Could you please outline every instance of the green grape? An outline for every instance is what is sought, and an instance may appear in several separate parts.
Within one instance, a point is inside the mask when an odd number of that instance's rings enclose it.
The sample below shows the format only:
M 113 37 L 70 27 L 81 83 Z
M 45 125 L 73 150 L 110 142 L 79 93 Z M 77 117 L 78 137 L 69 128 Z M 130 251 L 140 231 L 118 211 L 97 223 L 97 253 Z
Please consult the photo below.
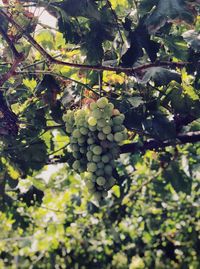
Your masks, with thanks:
M 109 155 L 103 155 L 101 159 L 103 163 L 108 163 L 110 160 Z
M 105 185 L 106 181 L 106 179 L 105 178 L 100 176 L 100 178 L 99 176 L 96 180 L 96 183 L 100 186 L 101 186 Z
M 92 161 L 96 163 L 100 162 L 101 161 L 101 157 L 99 155 L 95 155 L 92 157 Z
M 101 113 L 103 113 L 99 110 L 101 109 L 96 108 L 98 109 L 95 109 L 93 110 L 91 115 L 96 119 L 97 119 L 97 120 L 101 118 Z
M 83 136 L 82 136 L 78 138 L 78 142 L 79 144 L 83 144 L 86 140 L 87 139 Z
M 113 123 L 114 125 L 118 125 L 122 124 L 125 118 L 123 114 L 118 115 L 120 116 L 115 116 L 113 119 Z
M 97 121 L 97 126 L 101 128 L 103 128 L 106 124 L 106 120 L 105 119 L 101 119 Z
M 107 191 L 103 191 L 102 193 L 102 197 L 105 198 L 108 196 L 108 192 Z
M 71 145 L 72 143 L 77 144 L 78 142 L 77 138 L 76 138 L 72 136 L 71 135 L 70 140 Z
M 109 125 L 105 125 L 107 126 L 103 127 L 102 132 L 103 130 L 103 133 L 107 135 L 111 133 L 111 127 Z
M 122 125 L 117 125 L 113 126 L 113 131 L 115 132 L 119 132 L 124 131 L 125 127 Z
M 96 118 L 95 118 L 91 116 L 91 117 L 88 118 L 88 122 L 89 126 L 93 126 L 92 127 L 96 125 L 97 123 L 97 122 Z
M 71 126 L 67 125 L 65 129 L 67 133 L 71 134 L 73 132 L 73 128 Z
M 88 131 L 88 129 L 84 127 L 81 127 L 80 129 L 80 133 L 83 135 L 87 135 Z
M 81 157 L 81 156 L 80 152 L 73 152 L 72 154 L 75 159 L 80 159 Z
M 106 135 L 102 132 L 99 132 L 98 135 L 99 140 L 105 140 L 106 139 Z
M 113 147 L 111 150 L 112 156 L 113 154 L 114 159 L 118 156 L 119 152 L 119 148 L 117 147 Z
M 97 100 L 97 106 L 102 109 L 108 104 L 108 99 L 105 97 L 103 97 Z
M 93 162 L 91 162 L 87 164 L 87 171 L 90 172 L 95 172 L 97 169 L 97 167 L 95 163 Z
M 112 135 L 111 133 L 107 135 L 107 139 L 112 142 L 114 139 L 113 133 Z
M 93 155 L 91 151 L 88 151 L 86 154 L 87 159 L 90 163 L 92 161 L 92 157 Z
M 116 181 L 113 177 L 110 177 L 106 183 L 106 189 L 110 189 L 111 187 L 115 185 Z
M 71 144 L 71 148 L 73 151 L 77 151 L 78 152 L 80 148 L 79 147 L 77 144 Z
M 75 171 L 78 171 L 85 180 L 88 191 L 94 195 L 99 202 L 103 198 L 107 197 L 108 193 L 107 191 L 115 184 L 115 180 L 112 176 L 112 173 L 115 166 L 114 160 L 119 156 L 119 144 L 125 139 L 127 139 L 127 132 L 123 124 L 124 119 L 124 115 L 120 113 L 118 109 L 114 109 L 114 105 L 108 102 L 109 101 L 105 96 L 90 104 L 90 109 L 83 108 L 76 111 L 68 111 L 63 117 L 70 140 L 70 147 L 75 160 L 72 166 Z
M 90 109 L 93 110 L 98 108 L 97 104 L 94 102 L 90 104 Z
M 90 145 L 94 144 L 95 140 L 92 138 L 88 138 L 87 141 L 88 144 Z
M 98 168 L 103 168 L 105 164 L 102 162 L 98 162 L 97 165 Z
M 124 138 L 123 133 L 119 132 L 118 132 L 114 134 L 114 139 L 115 141 L 120 143 L 121 142 L 125 139 Z
M 110 175 L 112 175 L 112 171 L 113 169 L 111 165 L 107 164 L 106 166 L 105 164 L 104 170 L 105 174 Z
M 103 169 L 97 169 L 95 173 L 96 173 L 97 176 L 101 176 L 105 174 L 104 173 Z
M 94 154 L 99 155 L 102 153 L 102 148 L 99 146 L 95 146 L 92 150 Z
M 87 150 L 85 147 L 80 147 L 80 153 L 84 154 L 88 151 Z
M 97 127 L 96 129 L 96 126 L 89 126 L 89 130 L 93 132 L 96 131 Z
M 77 129 L 75 129 L 72 134 L 72 136 L 74 136 L 76 138 L 80 138 L 81 136 L 81 134 L 79 130 Z
M 76 160 L 76 162 L 75 160 L 72 166 L 75 171 L 77 171 L 80 167 L 80 161 Z

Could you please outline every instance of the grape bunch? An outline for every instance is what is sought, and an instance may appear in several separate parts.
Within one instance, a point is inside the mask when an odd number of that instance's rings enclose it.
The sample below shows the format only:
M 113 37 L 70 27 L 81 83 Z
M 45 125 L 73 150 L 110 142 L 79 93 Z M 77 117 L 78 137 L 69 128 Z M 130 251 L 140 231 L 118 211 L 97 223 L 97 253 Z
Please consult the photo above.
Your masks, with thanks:
M 99 201 L 107 196 L 109 189 L 115 184 L 115 180 L 113 176 L 113 171 L 115 167 L 115 161 L 113 161 L 119 157 L 119 147 L 122 141 L 127 140 L 127 132 L 123 124 L 124 119 L 124 115 L 120 113 L 118 109 L 115 109 L 113 104 L 109 102 L 106 97 L 102 97 L 95 102 L 90 103 L 89 107 L 85 107 L 77 110 L 76 111 L 68 110 L 63 118 L 66 124 L 66 130 L 70 138 L 70 147 L 74 160 L 72 167 L 77 172 L 83 175 L 86 185 L 95 198 Z

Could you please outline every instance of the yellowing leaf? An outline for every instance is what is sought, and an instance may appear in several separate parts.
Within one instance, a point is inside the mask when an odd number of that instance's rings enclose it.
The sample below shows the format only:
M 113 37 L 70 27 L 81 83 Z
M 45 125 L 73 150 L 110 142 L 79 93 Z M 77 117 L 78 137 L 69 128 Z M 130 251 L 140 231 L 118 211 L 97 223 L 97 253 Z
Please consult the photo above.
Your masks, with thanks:
M 126 0 L 110 0 L 110 2 L 112 6 L 113 10 L 114 9 L 118 6 L 124 7 L 128 7 L 128 1 Z
M 125 80 L 123 75 L 117 74 L 113 72 L 105 72 L 103 78 L 104 82 L 108 83 L 109 84 L 118 84 L 122 85 L 123 84 Z

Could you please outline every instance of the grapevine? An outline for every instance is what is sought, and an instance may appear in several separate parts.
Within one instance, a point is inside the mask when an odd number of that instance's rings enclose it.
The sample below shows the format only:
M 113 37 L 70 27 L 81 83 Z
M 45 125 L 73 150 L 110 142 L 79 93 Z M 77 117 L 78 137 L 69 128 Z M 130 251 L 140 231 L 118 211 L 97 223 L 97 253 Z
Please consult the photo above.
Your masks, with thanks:
M 119 156 L 119 146 L 127 137 L 127 131 L 123 124 L 124 116 L 118 109 L 115 109 L 113 104 L 109 102 L 106 97 L 102 97 L 95 102 L 90 103 L 90 105 L 74 111 L 70 110 L 67 111 L 63 118 L 65 122 L 67 132 L 70 138 L 70 147 L 74 160 L 72 168 L 83 176 L 86 185 L 90 193 L 99 201 L 108 196 L 108 190 L 116 183 L 116 179 L 113 176 L 113 172 L 115 168 L 115 161 Z

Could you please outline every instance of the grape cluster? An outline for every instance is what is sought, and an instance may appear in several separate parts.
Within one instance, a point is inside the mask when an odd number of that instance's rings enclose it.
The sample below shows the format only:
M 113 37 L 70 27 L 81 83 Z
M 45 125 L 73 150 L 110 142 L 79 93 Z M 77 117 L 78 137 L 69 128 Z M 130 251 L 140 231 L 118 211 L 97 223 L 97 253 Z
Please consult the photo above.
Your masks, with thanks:
M 114 160 L 118 158 L 119 154 L 119 146 L 127 137 L 127 133 L 123 123 L 124 119 L 124 115 L 120 113 L 118 109 L 115 109 L 113 104 L 109 102 L 106 97 L 102 97 L 95 102 L 93 102 L 87 107 L 74 111 L 68 110 L 63 119 L 66 124 L 66 130 L 70 138 L 70 146 L 74 160 L 72 168 L 79 173 L 82 173 L 90 193 L 92 193 L 97 200 L 100 200 L 106 197 L 110 188 L 115 184 L 115 180 L 113 177 L 113 169 L 115 168 L 115 164 Z

